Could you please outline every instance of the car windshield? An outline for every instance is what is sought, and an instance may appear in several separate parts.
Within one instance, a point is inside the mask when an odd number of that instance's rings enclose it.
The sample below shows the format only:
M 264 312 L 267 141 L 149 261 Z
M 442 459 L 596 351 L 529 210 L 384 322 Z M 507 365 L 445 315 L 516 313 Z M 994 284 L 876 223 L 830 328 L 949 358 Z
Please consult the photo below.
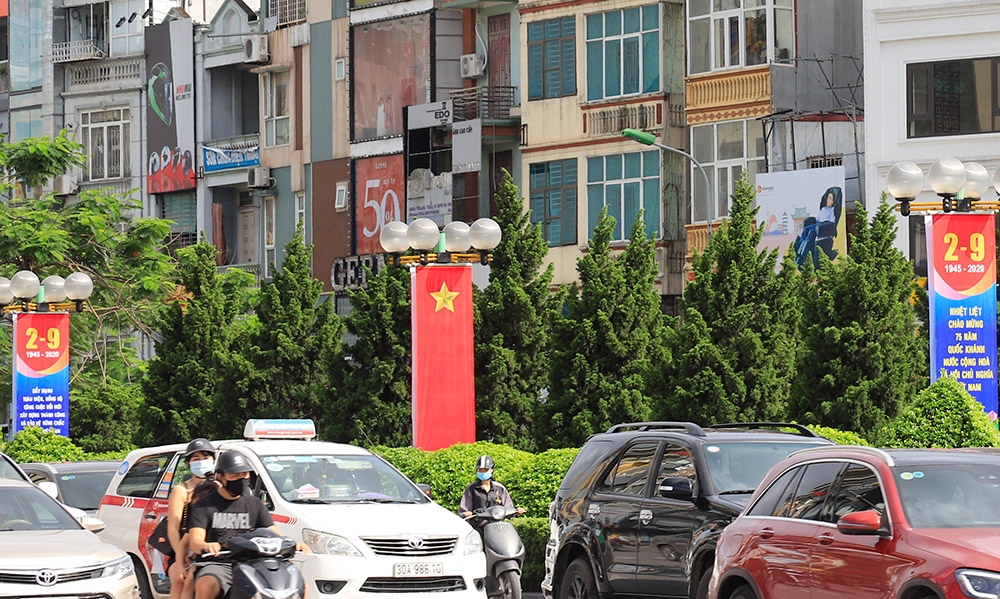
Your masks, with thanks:
M 3 532 L 31 530 L 71 530 L 82 528 L 75 519 L 57 502 L 42 491 L 34 487 L 0 487 L 0 539 Z
M 97 510 L 111 480 L 114 476 L 115 470 L 108 471 L 89 471 L 66 473 L 62 473 L 55 476 L 59 489 L 60 497 L 65 504 L 84 510 Z
M 815 443 L 800 443 L 725 442 L 706 445 L 704 449 L 710 477 L 717 493 L 721 495 L 748 495 L 753 492 L 772 466 L 795 451 L 817 446 Z
M 417 503 L 428 501 L 427 496 L 384 460 L 374 455 L 322 455 L 286 455 L 261 457 L 269 476 L 282 497 L 288 501 L 304 503 L 356 503 L 360 502 Z
M 26 480 L 24 476 L 20 472 L 4 455 L 0 455 L 0 478 L 19 480 Z
M 915 466 L 895 466 L 893 470 L 899 495 L 907 521 L 913 528 L 963 528 L 1000 527 L 1000 512 L 989 508 L 1000 503 L 1000 464 L 981 464 L 942 464 Z

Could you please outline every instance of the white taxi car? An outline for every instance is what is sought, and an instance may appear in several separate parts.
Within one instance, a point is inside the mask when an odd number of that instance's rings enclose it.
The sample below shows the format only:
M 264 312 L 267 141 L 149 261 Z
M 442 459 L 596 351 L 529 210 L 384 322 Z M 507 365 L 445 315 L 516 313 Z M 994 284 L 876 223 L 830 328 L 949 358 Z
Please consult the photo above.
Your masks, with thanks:
M 485 599 L 486 564 L 480 535 L 457 515 L 430 500 L 424 492 L 383 459 L 362 448 L 350 445 L 314 441 L 315 427 L 311 420 L 250 420 L 244 432 L 245 440 L 212 442 L 217 449 L 239 451 L 253 467 L 251 490 L 264 501 L 281 533 L 308 544 L 313 552 L 296 558 L 308 584 L 311 599 L 333 598 L 412 599 L 416 594 L 443 593 L 442 599 Z M 168 596 L 170 583 L 164 571 L 165 557 L 146 543 L 159 519 L 165 517 L 170 489 L 189 475 L 182 456 L 186 443 L 135 450 L 129 454 L 110 483 L 97 514 L 107 525 L 100 538 L 121 548 L 132 556 L 144 599 Z

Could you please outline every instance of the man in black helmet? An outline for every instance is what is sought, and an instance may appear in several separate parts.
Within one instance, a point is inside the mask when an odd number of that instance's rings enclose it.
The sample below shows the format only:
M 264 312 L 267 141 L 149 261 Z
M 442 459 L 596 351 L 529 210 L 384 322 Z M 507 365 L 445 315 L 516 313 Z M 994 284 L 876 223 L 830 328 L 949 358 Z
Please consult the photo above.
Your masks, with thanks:
M 252 468 L 244 456 L 236 451 L 230 450 L 220 454 L 216 462 L 216 479 L 220 486 L 216 491 L 202 498 L 192 507 L 190 515 L 190 549 L 197 554 L 217 554 L 232 537 L 258 528 L 267 527 L 279 534 L 270 514 L 262 501 L 248 493 L 248 484 Z M 232 581 L 231 564 L 209 563 L 199 567 L 195 577 L 195 599 L 213 599 L 228 594 Z M 296 549 L 306 552 L 309 548 L 299 542 Z
M 462 516 L 467 518 L 472 515 L 475 510 L 495 505 L 502 505 L 508 507 L 514 507 L 512 500 L 506 488 L 500 483 L 492 479 L 494 460 L 489 455 L 482 455 L 476 460 L 477 480 L 467 486 L 460 501 L 460 512 Z M 516 509 L 518 514 L 523 514 L 526 510 L 520 507 Z

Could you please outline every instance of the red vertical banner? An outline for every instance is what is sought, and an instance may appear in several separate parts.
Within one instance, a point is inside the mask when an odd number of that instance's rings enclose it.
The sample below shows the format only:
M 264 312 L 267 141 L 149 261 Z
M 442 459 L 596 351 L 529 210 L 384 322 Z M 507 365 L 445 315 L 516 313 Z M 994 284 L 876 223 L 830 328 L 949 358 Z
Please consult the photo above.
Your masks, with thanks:
M 429 452 L 460 443 L 476 442 L 475 423 L 474 349 L 473 332 L 472 265 L 429 265 L 414 266 L 411 273 L 412 336 L 413 445 Z

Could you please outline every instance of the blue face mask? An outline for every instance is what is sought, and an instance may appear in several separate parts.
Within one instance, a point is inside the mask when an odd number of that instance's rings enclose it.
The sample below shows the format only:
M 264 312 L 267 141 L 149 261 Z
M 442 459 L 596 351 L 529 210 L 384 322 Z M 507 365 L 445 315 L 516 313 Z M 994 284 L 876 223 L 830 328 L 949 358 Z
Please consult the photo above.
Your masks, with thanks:
M 214 458 L 202 459 L 204 460 L 193 461 L 188 464 L 192 475 L 199 478 L 204 478 L 209 473 L 213 471 L 215 467 Z
M 488 480 L 491 478 L 492 474 L 492 470 L 485 472 L 477 472 L 477 477 L 478 479 L 483 481 Z

